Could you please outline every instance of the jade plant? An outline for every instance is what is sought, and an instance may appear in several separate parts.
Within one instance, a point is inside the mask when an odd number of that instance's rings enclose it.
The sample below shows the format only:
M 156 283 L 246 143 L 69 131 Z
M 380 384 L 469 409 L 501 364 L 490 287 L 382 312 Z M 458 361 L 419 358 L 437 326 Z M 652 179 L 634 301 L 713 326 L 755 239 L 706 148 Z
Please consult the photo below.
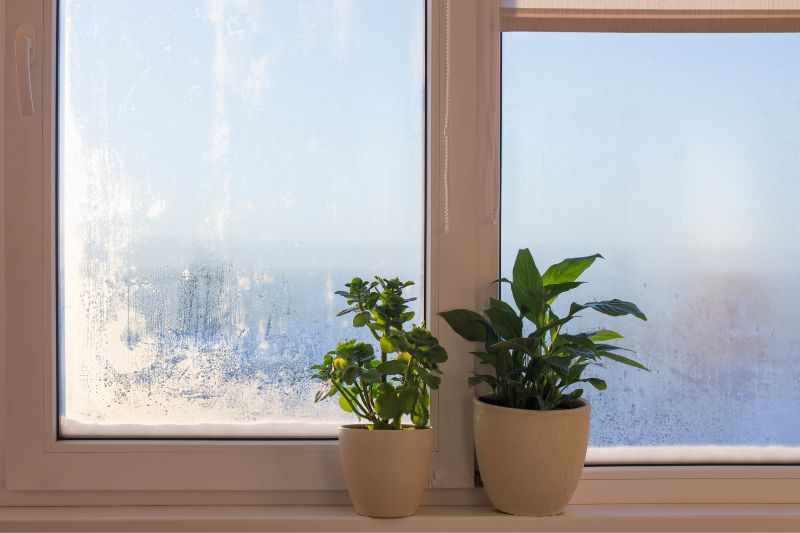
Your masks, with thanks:
M 568 406 L 570 402 L 582 398 L 583 388 L 572 388 L 575 384 L 587 383 L 599 390 L 606 390 L 606 381 L 586 375 L 591 367 L 610 360 L 648 371 L 645 366 L 620 352 L 631 351 L 607 342 L 624 337 L 619 333 L 605 328 L 584 332 L 567 332 L 565 326 L 585 310 L 595 311 L 611 316 L 631 315 L 645 321 L 646 315 L 633 303 L 615 299 L 578 304 L 573 302 L 563 316 L 557 315 L 554 305 L 556 299 L 583 284 L 577 278 L 602 255 L 565 259 L 540 273 L 529 250 L 523 249 L 518 252 L 513 268 L 512 279 L 501 278 L 495 282 L 509 284 L 516 308 L 501 300 L 491 298 L 488 306 L 481 314 L 464 308 L 440 313 L 454 331 L 467 340 L 483 343 L 483 349 L 472 354 L 493 368 L 493 374 L 477 374 L 469 379 L 469 385 L 488 384 L 492 391 L 489 401 L 500 406 L 536 410 L 548 410 Z
M 339 312 L 337 317 L 353 313 L 352 325 L 357 328 L 367 328 L 376 342 L 379 350 L 377 354 L 373 344 L 352 339 L 339 342 L 336 348 L 325 355 L 321 364 L 312 365 L 313 377 L 324 382 L 324 388 L 314 397 L 317 402 L 338 395 L 339 404 L 344 411 L 354 413 L 359 419 L 368 421 L 367 428 L 378 430 L 402 430 L 404 418 L 410 419 L 415 428 L 425 428 L 430 420 L 430 389 L 437 389 L 440 383 L 439 364 L 447 360 L 447 354 L 436 338 L 422 325 L 407 325 L 415 316 L 407 304 L 417 298 L 405 298 L 402 292 L 414 282 L 376 277 L 374 281 L 366 281 L 357 277 L 345 285 L 347 290 L 335 292 L 346 299 L 348 307 Z

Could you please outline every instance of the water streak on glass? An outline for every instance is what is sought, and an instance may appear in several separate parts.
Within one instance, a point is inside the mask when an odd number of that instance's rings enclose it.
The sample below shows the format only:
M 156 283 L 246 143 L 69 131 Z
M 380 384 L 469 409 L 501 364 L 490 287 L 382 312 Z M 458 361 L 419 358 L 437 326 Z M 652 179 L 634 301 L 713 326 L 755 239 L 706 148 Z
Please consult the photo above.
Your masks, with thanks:
M 607 391 L 589 394 L 593 405 L 590 459 L 599 462 L 709 462 L 720 461 L 793 462 L 800 460 L 800 335 L 795 316 L 800 295 L 800 106 L 800 34 L 626 34 L 512 33 L 503 35 L 502 134 L 502 265 L 507 276 L 518 248 L 529 247 L 542 268 L 563 258 L 602 253 L 607 259 L 596 262 L 573 297 L 580 302 L 614 297 L 635 302 L 648 314 L 649 322 L 585 313 L 578 327 L 607 327 L 627 334 L 622 344 L 637 351 L 652 374 L 609 363 L 599 374 L 610 384 Z
M 267 0 L 149 1 L 61 0 L 59 7 L 59 236 L 60 430 L 64 436 L 314 436 L 335 434 L 336 425 L 349 420 L 334 401 L 313 405 L 317 384 L 309 380 L 308 367 L 341 339 L 367 336 L 336 315 L 345 302 L 333 293 L 354 275 L 397 275 L 417 282 L 413 292 L 419 296 L 423 281 L 424 99 L 424 3 L 361 0 L 299 1 Z

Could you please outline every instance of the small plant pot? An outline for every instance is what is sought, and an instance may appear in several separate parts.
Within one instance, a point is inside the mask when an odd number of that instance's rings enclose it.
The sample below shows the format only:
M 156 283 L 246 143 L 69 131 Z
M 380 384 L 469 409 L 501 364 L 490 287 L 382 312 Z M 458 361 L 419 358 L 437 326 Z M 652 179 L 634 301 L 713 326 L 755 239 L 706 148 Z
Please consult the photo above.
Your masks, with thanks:
M 583 468 L 588 444 L 590 405 L 585 401 L 574 402 L 576 407 L 546 411 L 517 409 L 497 406 L 475 397 L 473 407 L 473 423 L 477 460 L 482 481 L 490 500 L 496 509 L 509 514 L 531 516 L 547 516 L 561 514 L 576 490 Z
M 386 518 L 407 517 L 415 514 L 427 484 L 433 449 L 433 433 L 432 428 L 395 430 L 369 430 L 363 425 L 358 424 L 339 427 L 340 457 L 348 492 L 357 513 L 364 516 Z

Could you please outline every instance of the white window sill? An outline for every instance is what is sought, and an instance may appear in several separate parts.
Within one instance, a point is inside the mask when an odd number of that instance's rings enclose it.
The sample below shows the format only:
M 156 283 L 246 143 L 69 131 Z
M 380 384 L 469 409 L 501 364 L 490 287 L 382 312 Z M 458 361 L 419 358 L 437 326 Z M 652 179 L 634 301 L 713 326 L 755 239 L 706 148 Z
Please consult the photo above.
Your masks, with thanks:
M 373 519 L 357 516 L 350 506 L 281 506 L 121 507 L 0 507 L 0 531 L 223 531 L 238 532 L 249 531 L 461 531 L 602 532 L 606 531 L 677 532 L 800 531 L 800 505 L 775 504 L 771 505 L 580 505 L 570 506 L 563 516 L 535 518 L 504 515 L 484 506 L 431 506 L 421 508 L 417 516 L 404 519 Z

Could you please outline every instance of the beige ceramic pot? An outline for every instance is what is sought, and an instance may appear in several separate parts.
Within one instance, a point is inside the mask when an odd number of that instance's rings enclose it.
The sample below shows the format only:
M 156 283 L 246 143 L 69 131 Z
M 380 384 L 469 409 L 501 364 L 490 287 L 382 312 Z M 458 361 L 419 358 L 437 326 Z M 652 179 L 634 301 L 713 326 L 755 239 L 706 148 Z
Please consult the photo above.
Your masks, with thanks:
M 473 424 L 478 464 L 482 481 L 493 506 L 498 510 L 510 514 L 532 516 L 548 516 L 562 513 L 575 491 L 583 470 L 588 442 L 590 407 L 586 401 L 577 402 L 575 408 L 543 411 L 517 409 L 495 406 L 475 398 L 473 406 Z
M 347 425 L 339 428 L 340 458 L 348 491 L 357 514 L 373 517 L 405 517 L 415 514 L 428 480 L 433 446 L 433 432 L 431 428 L 398 430 L 368 430 L 362 425 Z

